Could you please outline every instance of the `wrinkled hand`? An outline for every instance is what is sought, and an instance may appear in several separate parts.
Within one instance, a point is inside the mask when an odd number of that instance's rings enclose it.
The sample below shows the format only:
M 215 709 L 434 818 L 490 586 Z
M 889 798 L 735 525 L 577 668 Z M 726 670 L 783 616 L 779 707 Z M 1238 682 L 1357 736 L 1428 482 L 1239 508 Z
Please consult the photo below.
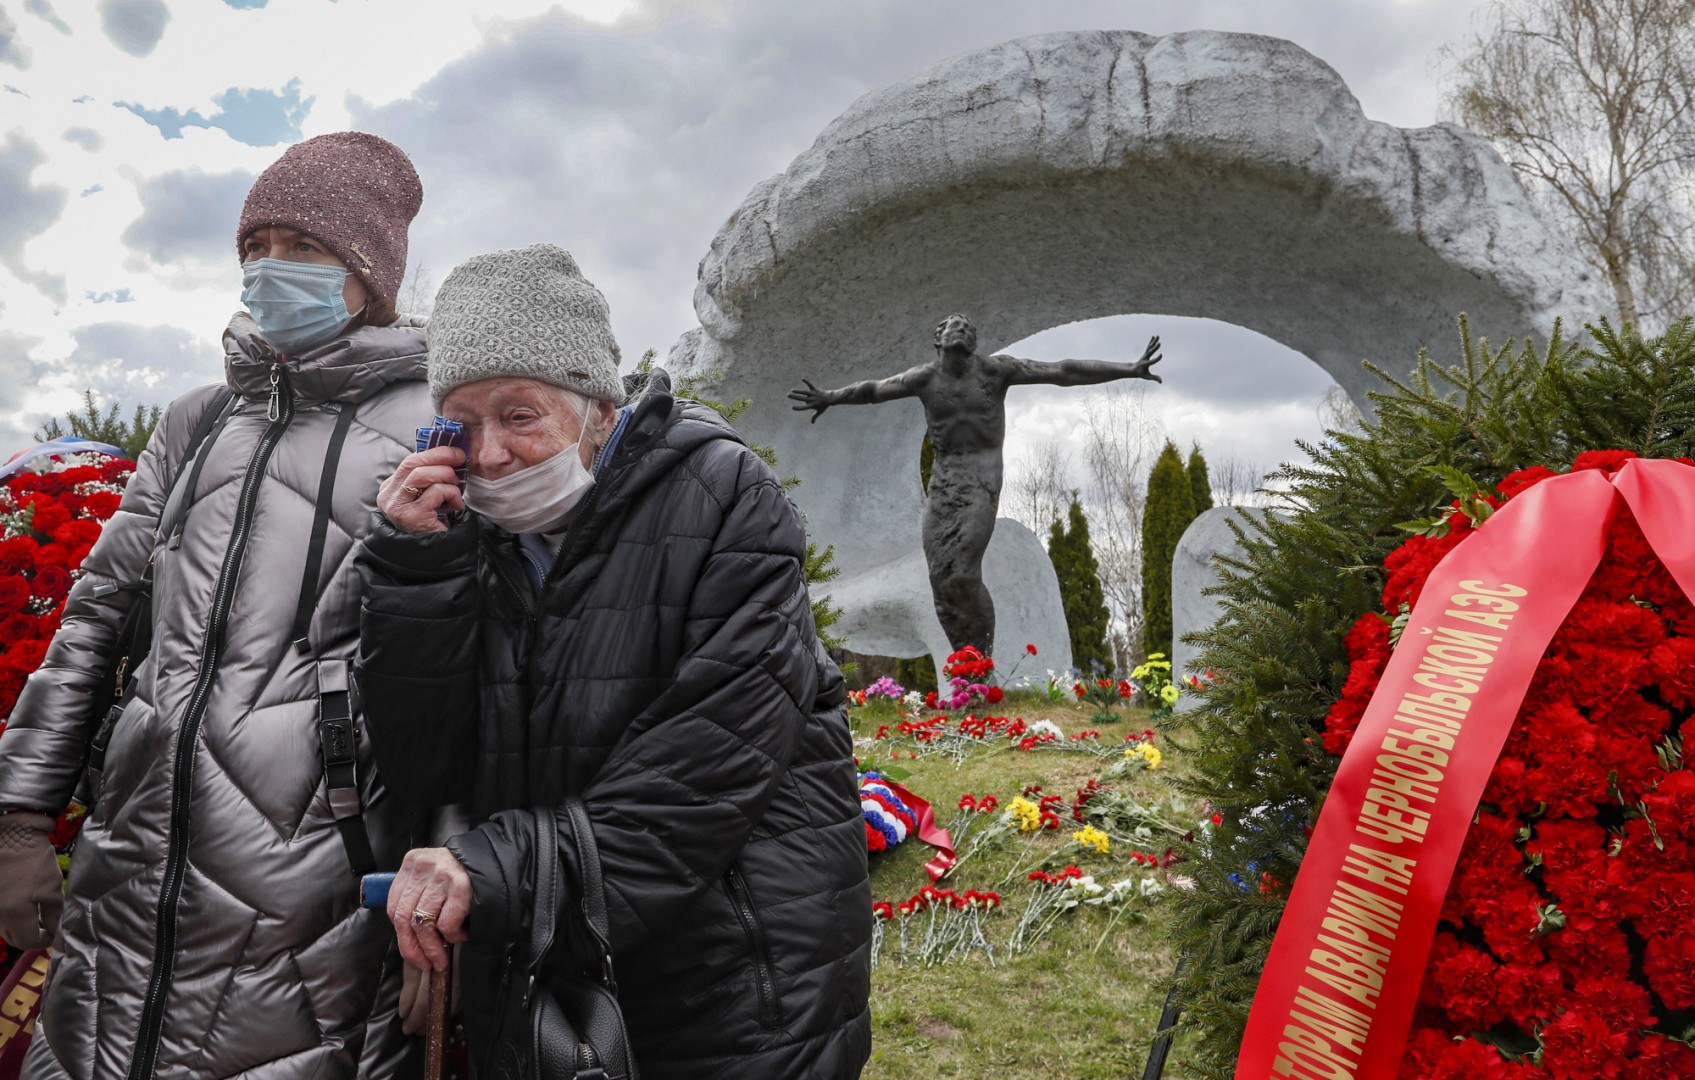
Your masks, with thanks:
M 418 534 L 446 531 L 447 525 L 440 520 L 438 511 L 463 509 L 464 501 L 458 486 L 456 468 L 465 462 L 465 453 L 457 447 L 438 446 L 410 455 L 403 459 L 393 475 L 382 484 L 377 495 L 377 508 L 395 527 L 407 533 Z
M 447 848 L 420 848 L 408 851 L 390 889 L 387 912 L 396 932 L 400 953 L 408 964 L 421 968 L 445 969 L 448 961 L 447 944 L 465 941 L 464 921 L 470 909 L 472 892 L 469 876 Z
M 825 410 L 835 403 L 830 392 L 820 390 L 808 380 L 803 379 L 806 389 L 794 389 L 787 395 L 790 400 L 798 403 L 791 408 L 795 411 L 813 410 L 815 412 L 810 422 L 815 423 Z
M 49 837 L 55 820 L 47 815 L 24 810 L 0 815 L 0 938 L 18 947 L 29 949 L 50 947 L 58 930 L 63 910 L 63 875 Z
M 398 1010 L 404 1034 L 416 1035 L 425 1031 L 428 1023 L 432 989 L 430 969 L 403 963 L 403 980 Z M 460 1005 L 460 985 L 458 964 L 454 963 L 452 968 L 447 1016 L 457 1015 Z
M 1141 358 L 1136 364 L 1132 365 L 1130 377 L 1143 378 L 1157 382 L 1163 382 L 1161 377 L 1151 372 L 1152 366 L 1164 358 L 1159 354 L 1160 346 L 1160 338 L 1156 335 L 1151 338 Z

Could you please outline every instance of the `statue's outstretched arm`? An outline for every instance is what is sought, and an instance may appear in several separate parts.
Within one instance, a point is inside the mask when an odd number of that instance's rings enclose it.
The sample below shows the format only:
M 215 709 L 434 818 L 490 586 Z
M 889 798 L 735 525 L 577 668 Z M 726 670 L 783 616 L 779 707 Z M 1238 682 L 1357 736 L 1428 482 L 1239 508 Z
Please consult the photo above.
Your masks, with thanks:
M 834 405 L 871 404 L 914 396 L 918 393 L 918 384 L 924 373 L 924 368 L 913 368 L 901 374 L 882 379 L 855 382 L 833 390 L 820 390 L 808 380 L 804 380 L 805 388 L 792 390 L 787 397 L 797 403 L 791 407 L 796 411 L 814 410 L 813 423 L 828 408 Z
M 1140 360 L 1132 364 L 1090 359 L 1068 359 L 1055 362 L 1040 362 L 1008 357 L 1000 358 L 1012 365 L 1009 381 L 1010 385 L 1033 384 L 1048 384 L 1064 386 L 1089 385 L 1130 378 L 1140 378 L 1162 383 L 1161 377 L 1151 371 L 1152 366 L 1161 360 L 1159 337 L 1151 338 Z

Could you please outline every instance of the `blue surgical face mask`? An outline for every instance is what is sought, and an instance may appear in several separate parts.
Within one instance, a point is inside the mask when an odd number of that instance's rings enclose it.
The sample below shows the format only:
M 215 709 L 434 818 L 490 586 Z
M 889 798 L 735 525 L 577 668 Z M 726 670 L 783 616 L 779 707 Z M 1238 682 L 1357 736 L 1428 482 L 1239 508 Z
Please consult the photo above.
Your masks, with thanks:
M 343 292 L 347 272 L 343 267 L 267 258 L 262 258 L 244 263 L 242 301 L 254 319 L 264 340 L 284 355 L 298 355 L 331 341 L 352 317 L 345 307 Z

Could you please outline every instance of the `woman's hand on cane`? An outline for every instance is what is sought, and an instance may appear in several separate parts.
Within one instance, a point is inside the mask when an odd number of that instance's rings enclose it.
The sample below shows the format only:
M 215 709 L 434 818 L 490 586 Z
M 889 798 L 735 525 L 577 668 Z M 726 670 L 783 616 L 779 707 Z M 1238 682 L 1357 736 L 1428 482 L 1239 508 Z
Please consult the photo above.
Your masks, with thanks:
M 448 944 L 467 940 L 463 925 L 473 899 L 469 877 L 452 853 L 444 848 L 418 848 L 407 853 L 390 889 L 386 911 L 395 928 L 399 949 L 403 958 L 416 967 L 443 971 L 448 967 Z

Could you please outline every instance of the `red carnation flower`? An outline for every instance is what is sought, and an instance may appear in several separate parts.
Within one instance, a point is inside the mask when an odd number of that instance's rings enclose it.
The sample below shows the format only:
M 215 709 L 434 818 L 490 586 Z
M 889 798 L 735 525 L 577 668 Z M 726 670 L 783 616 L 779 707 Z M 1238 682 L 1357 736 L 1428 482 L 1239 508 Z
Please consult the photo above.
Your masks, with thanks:
M 1680 933 L 1650 939 L 1646 946 L 1643 967 L 1650 986 L 1669 1009 L 1685 1009 L 1695 1005 L 1695 937 L 1687 933 L 1687 923 Z
M 34 555 L 35 566 L 37 570 L 50 566 L 68 570 L 73 564 L 69 551 L 62 546 L 50 543 L 38 545 Z
M 1545 466 L 1538 465 L 1509 474 L 1497 484 L 1497 490 L 1505 497 L 1509 499 L 1543 480 L 1560 475 Z
M 1002 702 L 1005 696 L 1002 688 L 998 686 L 992 686 L 987 688 L 984 695 L 985 700 L 989 705 L 998 704 Z
M 1541 1033 L 1544 1045 L 1542 1064 L 1546 1074 L 1558 1080 L 1597 1080 L 1623 1077 L 1622 1058 L 1630 1040 L 1629 1032 L 1613 1029 L 1599 1018 L 1585 1011 L 1574 1010 L 1567 1012 L 1545 1027 Z
M 83 513 L 91 518 L 102 521 L 107 520 L 115 514 L 121 503 L 121 496 L 115 493 L 101 491 L 92 493 L 84 498 Z
M 1630 450 L 1614 450 L 1593 450 L 1580 453 L 1573 462 L 1572 471 L 1589 470 L 1602 470 L 1610 473 L 1622 467 L 1626 462 L 1639 456 Z
M 31 527 L 37 534 L 50 535 L 72 519 L 70 511 L 55 502 L 46 502 L 38 500 L 35 505 L 35 512 L 31 520 Z
M 87 549 L 98 539 L 102 530 L 98 523 L 87 519 L 74 519 L 54 531 L 52 537 L 55 542 L 69 547 Z
M 62 473 L 37 473 L 32 476 L 29 487 L 34 491 L 50 497 L 56 498 L 64 493 L 68 486 Z
M 1039 654 L 1037 648 L 1033 643 L 1027 643 L 1025 647 L 1026 653 L 1031 656 L 1035 656 Z

